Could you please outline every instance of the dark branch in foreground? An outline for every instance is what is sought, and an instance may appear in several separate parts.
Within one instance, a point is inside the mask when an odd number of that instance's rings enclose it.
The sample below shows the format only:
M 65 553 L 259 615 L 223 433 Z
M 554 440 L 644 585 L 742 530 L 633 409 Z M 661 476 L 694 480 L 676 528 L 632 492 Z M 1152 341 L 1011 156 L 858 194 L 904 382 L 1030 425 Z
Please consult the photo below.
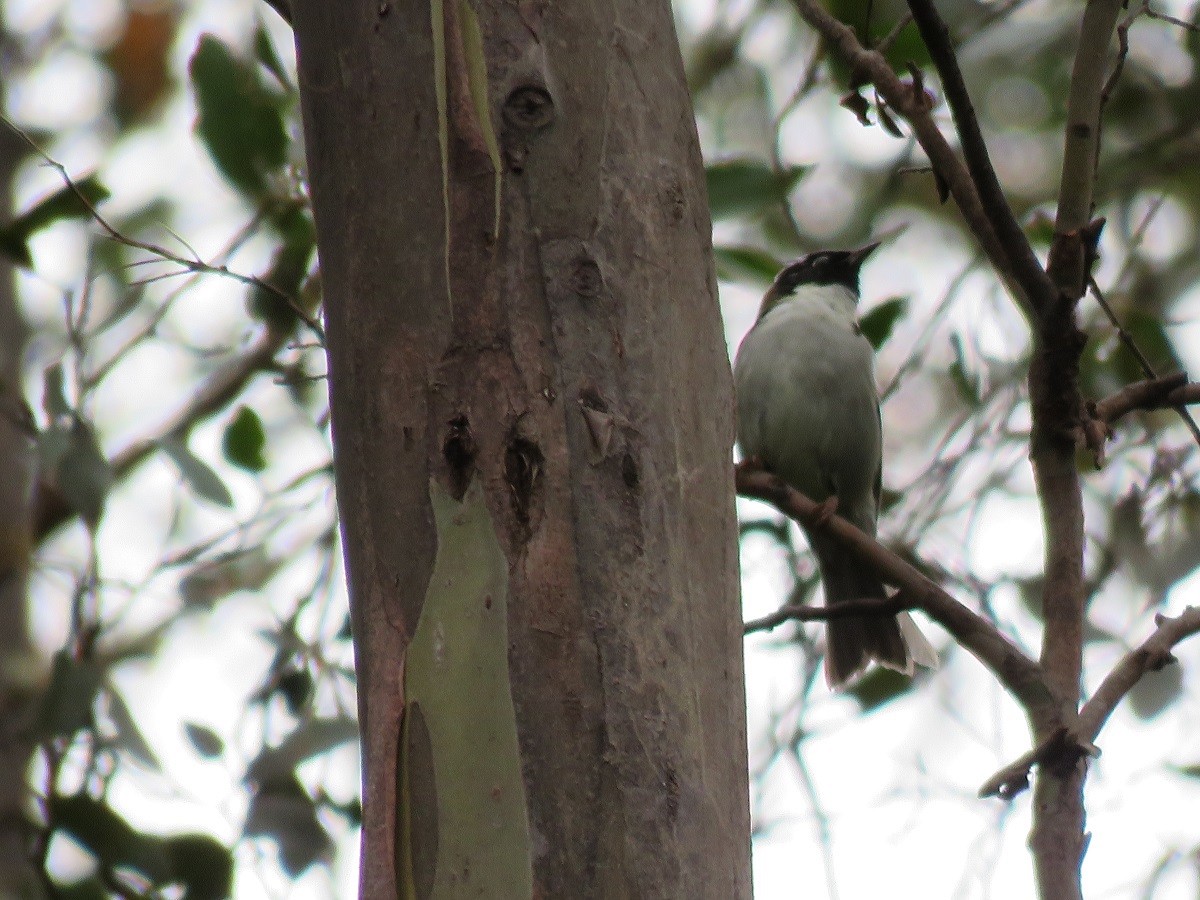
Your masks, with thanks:
M 1185 639 L 1200 632 L 1200 608 L 1188 607 L 1178 617 L 1156 616 L 1156 631 L 1138 647 L 1128 652 L 1104 680 L 1091 699 L 1085 703 L 1073 727 L 1058 728 L 1034 748 L 1001 769 L 985 782 L 978 792 L 980 797 L 998 796 L 1004 799 L 1010 799 L 1029 787 L 1029 774 L 1033 766 L 1050 767 L 1071 767 L 1082 757 L 1097 757 L 1100 751 L 1093 742 L 1118 704 L 1147 672 L 1159 670 L 1176 662 L 1171 649 Z
M 789 486 L 775 475 L 744 463 L 735 468 L 736 485 L 738 494 L 771 503 L 786 515 L 811 527 L 823 528 L 852 550 L 887 584 L 900 590 L 900 599 L 890 598 L 889 602 L 896 605 L 892 612 L 902 609 L 920 609 L 948 630 L 958 642 L 987 666 L 1024 708 L 1043 734 L 1063 725 L 1063 706 L 1057 702 L 1045 683 L 1040 666 L 1021 651 L 991 623 L 959 602 L 905 561 L 838 515 L 824 516 L 821 506 Z
M 1162 377 L 1154 377 L 1131 384 L 1102 400 L 1088 405 L 1087 413 L 1080 424 L 1080 441 L 1091 451 L 1098 469 L 1104 464 L 1106 442 L 1112 435 L 1111 425 L 1129 413 L 1140 410 L 1144 411 L 1174 409 L 1190 424 L 1190 429 L 1200 438 L 1186 406 L 1200 402 L 1200 384 L 1188 382 L 1186 373 L 1175 373 Z
M 984 208 L 1017 280 L 1034 300 L 1043 307 L 1054 300 L 1055 292 L 1014 214 L 992 165 L 977 117 L 958 63 L 947 26 L 931 0 L 908 0 L 908 5 L 940 78 L 961 144 L 964 159 Z
M 833 606 L 785 605 L 769 615 L 745 623 L 743 629 L 744 634 L 770 630 L 789 621 L 823 621 L 852 616 L 893 616 L 914 607 L 902 592 L 888 598 L 865 598 L 860 600 L 843 602 Z
M 1029 787 L 1029 774 L 1034 766 L 1071 768 L 1082 757 L 1098 757 L 1100 751 L 1092 744 L 1080 741 L 1066 726 L 1057 729 L 1035 747 L 994 774 L 979 788 L 978 797 L 983 798 L 996 796 L 1009 801 Z

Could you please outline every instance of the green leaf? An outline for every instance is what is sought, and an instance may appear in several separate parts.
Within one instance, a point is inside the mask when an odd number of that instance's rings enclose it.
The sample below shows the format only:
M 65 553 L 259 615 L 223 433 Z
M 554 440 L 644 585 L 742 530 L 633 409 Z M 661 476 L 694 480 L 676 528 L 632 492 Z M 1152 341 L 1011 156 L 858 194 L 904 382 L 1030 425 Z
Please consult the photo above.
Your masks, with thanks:
M 302 723 L 275 748 L 265 748 L 247 768 L 246 781 L 260 785 L 284 783 L 294 777 L 295 767 L 307 759 L 330 751 L 359 737 L 358 722 L 348 717 L 313 719 Z
M 769 285 L 784 266 L 783 262 L 767 251 L 747 246 L 722 246 L 713 249 L 718 275 L 721 279 L 729 281 L 749 281 L 758 283 L 764 286 Z
M 256 27 L 254 41 L 256 58 L 272 75 L 284 90 L 292 93 L 293 89 L 288 73 L 279 56 L 269 33 L 260 20 Z
M 871 4 L 864 4 L 856 0 L 826 0 L 831 14 L 860 33 L 860 39 L 869 46 L 873 46 L 892 31 L 908 11 L 902 0 L 879 0 Z M 923 67 L 930 65 L 930 57 L 915 23 L 909 22 L 885 49 L 884 56 L 895 71 L 904 71 L 910 63 Z M 826 61 L 831 73 L 840 85 L 856 86 L 851 79 L 857 76 L 861 85 L 862 73 L 853 70 L 840 54 L 829 54 Z M 870 11 L 870 35 L 862 35 L 862 31 L 868 24 L 866 15 Z M 943 10 L 953 28 L 955 17 Z
M 69 415 L 74 411 L 66 398 L 64 376 L 61 363 L 56 363 L 45 370 L 43 381 L 44 383 L 43 408 L 52 422 Z
M 128 753 L 148 768 L 162 772 L 161 764 L 138 727 L 123 697 L 112 685 L 108 684 L 105 689 L 108 700 L 108 716 L 117 733 L 117 743 L 120 748 Z
M 965 353 L 961 336 L 955 332 L 950 338 L 955 357 L 949 368 L 949 375 L 961 398 L 973 409 L 977 409 L 980 405 L 978 378 L 969 374 L 966 365 Z
M 184 834 L 167 837 L 163 842 L 165 850 L 171 862 L 171 880 L 182 883 L 186 889 L 184 896 L 189 900 L 224 900 L 232 895 L 233 852 L 211 836 L 195 834 Z
M 902 674 L 886 668 L 876 667 L 853 684 L 846 692 L 859 702 L 862 712 L 870 712 L 899 697 L 911 690 L 915 680 Z
M 190 451 L 182 442 L 172 438 L 167 438 L 159 441 L 159 446 L 172 460 L 191 489 L 196 495 L 225 508 L 233 508 L 234 502 L 228 489 L 214 470 Z
M 56 472 L 60 462 L 70 448 L 72 440 L 70 426 L 54 425 L 38 433 L 37 446 L 40 470 L 47 472 Z
M 860 320 L 859 324 L 862 332 L 876 350 L 882 346 L 890 336 L 896 324 L 906 312 L 908 307 L 908 298 L 900 297 L 895 297 L 887 300 L 870 310 Z
M 1171 664 L 1158 671 L 1147 672 L 1132 688 L 1128 696 L 1131 709 L 1139 718 L 1146 720 L 1154 718 L 1179 697 L 1183 688 L 1183 668 L 1177 664 Z
M 33 266 L 28 246 L 28 239 L 36 233 L 61 220 L 72 218 L 88 219 L 93 215 L 92 208 L 109 197 L 110 193 L 95 175 L 90 175 L 74 182 L 74 188 L 68 185 L 41 201 L 0 229 L 0 251 L 18 264 L 27 268 Z
M 250 407 L 241 406 L 226 429 L 223 438 L 223 448 L 226 458 L 234 465 L 251 472 L 261 472 L 267 465 L 264 455 L 266 436 L 260 418 Z
M 261 197 L 267 193 L 268 175 L 282 168 L 287 158 L 288 139 L 283 119 L 286 98 L 268 90 L 260 78 L 257 66 L 236 57 L 224 43 L 210 35 L 203 35 L 190 61 L 189 70 L 199 112 L 196 130 L 218 169 L 239 190 L 251 197 Z
M 77 419 L 71 428 L 69 445 L 58 461 L 57 476 L 59 486 L 71 507 L 79 514 L 89 528 L 95 528 L 103 513 L 105 501 L 113 482 L 111 467 L 102 452 L 93 430 L 85 421 Z
M 189 722 L 183 722 L 186 736 L 200 755 L 206 758 L 214 758 L 220 756 L 224 750 L 224 742 L 214 731 L 206 727 Z
M 260 279 L 276 291 L 256 286 L 250 292 L 250 314 L 280 331 L 288 331 L 294 327 L 298 318 L 295 306 L 303 306 L 304 301 L 302 289 L 316 244 L 315 227 L 308 211 L 293 205 L 272 219 L 272 225 L 283 239 L 272 259 L 270 267 Z
M 1127 332 L 1157 372 L 1184 370 L 1185 368 L 1175 352 L 1162 320 L 1140 309 L 1131 309 L 1128 313 L 1124 325 Z M 1140 365 L 1129 350 L 1122 346 L 1114 357 L 1114 364 L 1124 384 L 1140 380 L 1146 377 Z
M 41 722 L 44 734 L 53 738 L 70 738 L 78 731 L 91 728 L 94 723 L 94 702 L 102 683 L 101 674 L 94 665 L 77 661 L 64 651 L 59 651 L 54 657 L 50 686 L 43 699 L 41 714 Z
M 777 173 L 763 162 L 748 158 L 736 158 L 706 166 L 706 179 L 711 212 L 714 220 L 752 213 L 785 201 L 791 190 L 805 173 L 808 167 L 795 166 Z
M 105 868 L 122 867 L 132 868 L 156 884 L 164 883 L 170 873 L 170 864 L 162 838 L 141 834 L 106 804 L 85 794 L 78 794 L 68 797 L 52 796 L 47 804 L 47 818 L 52 828 L 64 830 L 95 856 Z
M 180 592 L 186 606 L 210 609 L 221 599 L 237 591 L 255 591 L 261 589 L 278 571 L 284 561 L 271 558 L 261 546 L 236 551 L 199 563 L 180 583 Z
M 332 850 L 332 841 L 316 816 L 316 805 L 293 777 L 286 782 L 272 784 L 255 792 L 248 811 L 244 831 L 247 836 L 271 837 L 278 844 L 281 866 L 289 876 L 296 877 L 314 864 L 328 857 Z

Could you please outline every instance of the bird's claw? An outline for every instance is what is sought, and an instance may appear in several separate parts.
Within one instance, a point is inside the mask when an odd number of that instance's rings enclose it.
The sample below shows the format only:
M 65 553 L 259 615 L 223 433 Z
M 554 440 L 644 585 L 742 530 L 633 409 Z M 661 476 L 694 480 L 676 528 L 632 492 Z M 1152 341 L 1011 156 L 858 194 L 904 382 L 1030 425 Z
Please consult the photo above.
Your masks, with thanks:
M 818 504 L 812 517 L 814 527 L 822 527 L 826 525 L 831 517 L 837 512 L 838 506 L 838 500 L 837 496 L 830 496 L 825 500 Z

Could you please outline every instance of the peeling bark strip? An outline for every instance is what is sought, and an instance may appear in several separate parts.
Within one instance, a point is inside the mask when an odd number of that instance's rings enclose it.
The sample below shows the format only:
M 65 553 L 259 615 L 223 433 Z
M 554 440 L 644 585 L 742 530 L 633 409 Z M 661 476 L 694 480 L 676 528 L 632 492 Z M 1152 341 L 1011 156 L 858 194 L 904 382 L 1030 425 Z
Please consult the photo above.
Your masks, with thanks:
M 730 469 L 732 390 L 711 257 L 711 231 L 692 111 L 668 3 L 622 0 L 600 5 L 437 1 L 376 9 L 298 0 L 295 18 L 309 165 L 323 271 L 336 473 L 356 646 L 364 758 L 363 897 L 384 898 L 461 893 L 488 871 L 506 897 L 749 896 L 749 818 L 734 504 Z

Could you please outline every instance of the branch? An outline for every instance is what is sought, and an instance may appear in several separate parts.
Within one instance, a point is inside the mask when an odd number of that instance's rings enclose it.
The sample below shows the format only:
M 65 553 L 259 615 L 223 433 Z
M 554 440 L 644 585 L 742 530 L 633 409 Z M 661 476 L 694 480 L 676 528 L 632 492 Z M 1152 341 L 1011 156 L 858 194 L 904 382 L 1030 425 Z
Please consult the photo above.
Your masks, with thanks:
M 1099 128 L 1108 52 L 1124 0 L 1091 0 L 1084 6 L 1074 60 L 1067 106 L 1063 162 L 1055 234 L 1062 235 L 1081 230 L 1088 222 L 1091 215 L 1099 142 Z
M 1142 676 L 1151 671 L 1157 671 L 1176 661 L 1171 652 L 1174 646 L 1187 638 L 1200 632 L 1200 607 L 1187 607 L 1178 617 L 1172 618 L 1160 614 L 1155 617 L 1156 631 L 1139 647 L 1127 653 L 1103 681 L 1095 693 L 1084 705 L 1079 716 L 1079 734 L 1093 741 L 1115 708 Z
M 1044 308 L 1054 302 L 1057 292 L 1033 251 L 1007 200 L 991 162 L 985 142 L 951 42 L 949 31 L 931 0 L 908 0 L 908 5 L 940 78 L 960 141 L 966 164 L 988 219 L 1009 263 L 1004 271 L 1010 271 L 1037 307 Z
M 761 631 L 768 631 L 788 621 L 824 621 L 852 616 L 893 616 L 914 606 L 902 592 L 888 598 L 864 598 L 859 600 L 845 601 L 832 606 L 785 605 L 767 616 L 746 622 L 743 627 L 743 635 Z
M 1176 373 L 1160 378 L 1151 378 L 1131 384 L 1101 401 L 1085 404 L 1085 412 L 1077 432 L 1078 442 L 1091 451 L 1097 470 L 1105 464 L 1105 444 L 1113 435 L 1111 424 L 1133 411 L 1142 410 L 1174 409 L 1194 428 L 1194 421 L 1185 406 L 1200 402 L 1200 384 L 1188 382 L 1186 373 Z
M 1095 411 L 1097 417 L 1109 425 L 1135 410 L 1155 410 L 1180 407 L 1200 402 L 1200 384 L 1188 382 L 1186 373 L 1176 373 L 1159 378 L 1153 378 L 1131 384 L 1096 404 Z
M 276 355 L 288 339 L 289 332 L 268 328 L 257 340 L 240 354 L 213 372 L 184 406 L 153 434 L 135 441 L 111 460 L 110 464 L 114 479 L 121 479 L 158 449 L 161 442 L 168 437 L 182 437 L 202 421 L 217 414 L 241 394 L 246 385 L 253 376 L 272 367 Z M 75 512 L 57 486 L 43 480 L 37 486 L 34 516 L 36 540 L 41 541 L 53 530 L 73 516 Z
M 1150 379 L 1157 379 L 1157 374 L 1146 356 L 1137 345 L 1131 334 L 1123 326 L 1094 278 L 1089 278 L 1089 286 L 1094 296 L 1116 331 L 1118 338 L 1137 361 L 1143 372 Z M 1188 401 L 1171 405 L 1180 416 L 1198 444 L 1200 444 L 1200 428 L 1185 406 Z
M 824 38 L 832 50 L 840 54 L 854 72 L 863 74 L 891 106 L 911 124 L 917 139 L 934 169 L 953 197 L 967 225 L 998 274 L 1002 277 L 1025 312 L 1031 316 L 1035 310 L 1024 285 L 1017 281 L 1006 251 L 999 240 L 967 168 L 941 132 L 933 118 L 930 103 L 923 91 L 901 81 L 882 54 L 867 49 L 859 42 L 853 30 L 834 17 L 816 0 L 792 0 L 801 18 Z
M 1094 745 L 1079 741 L 1066 726 L 1056 729 L 1035 747 L 994 774 L 979 788 L 978 797 L 983 798 L 996 796 L 1009 801 L 1029 787 L 1029 774 L 1033 766 L 1072 768 L 1081 756 L 1098 757 L 1100 751 Z
M 107 221 L 88 197 L 79 187 L 63 165 L 50 156 L 23 130 L 1 114 L 0 121 L 19 137 L 49 166 L 55 169 L 63 181 L 90 216 L 112 241 L 134 249 L 140 249 L 168 262 L 174 263 L 189 272 L 222 276 L 273 295 L 287 305 L 292 311 L 317 337 L 323 345 L 325 337 L 323 328 L 317 320 L 300 306 L 295 297 L 264 279 L 235 272 L 224 265 L 214 265 L 194 256 L 190 258 L 184 257 L 160 245 L 129 237 Z
M 839 516 L 823 517 L 821 506 L 789 486 L 777 476 L 742 463 L 735 470 L 736 488 L 739 495 L 766 501 L 790 517 L 807 526 L 823 529 L 852 550 L 886 583 L 901 590 L 901 598 L 892 598 L 898 609 L 919 608 L 948 630 L 955 639 L 982 662 L 1021 704 L 1041 734 L 1061 725 L 1064 712 L 1045 683 L 1040 666 L 1013 644 L 992 624 L 959 602 L 901 558 Z

